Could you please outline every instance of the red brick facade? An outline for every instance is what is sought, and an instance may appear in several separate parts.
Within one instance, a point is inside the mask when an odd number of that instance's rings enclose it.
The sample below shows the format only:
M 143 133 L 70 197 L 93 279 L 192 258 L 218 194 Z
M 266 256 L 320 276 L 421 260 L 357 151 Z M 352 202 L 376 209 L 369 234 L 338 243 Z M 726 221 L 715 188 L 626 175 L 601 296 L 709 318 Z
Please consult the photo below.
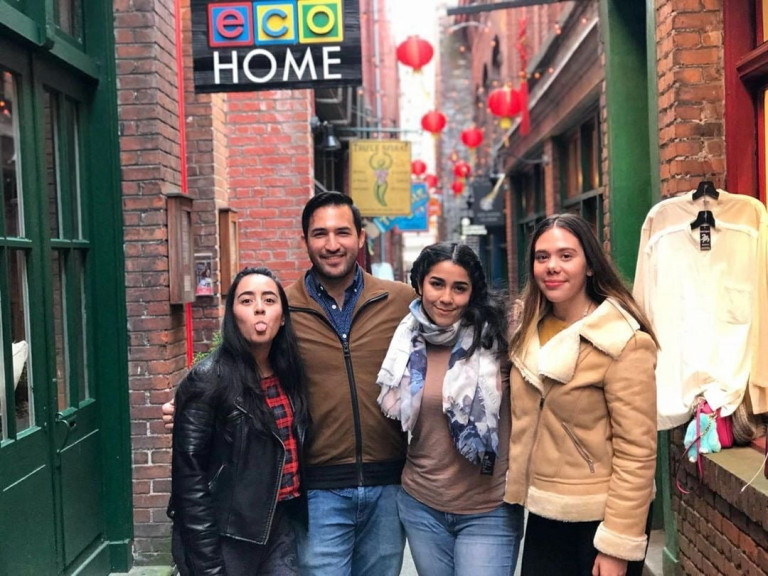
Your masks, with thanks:
M 703 478 L 699 481 L 695 464 L 685 462 L 677 476 L 682 486 L 692 490 L 689 494 L 682 495 L 679 491 L 673 489 L 673 508 L 677 530 L 679 563 L 675 571 L 676 575 L 705 576 L 720 574 L 727 576 L 765 576 L 768 572 L 768 517 L 766 513 L 766 502 L 768 498 L 762 489 L 746 485 L 748 480 L 706 458 L 703 463 Z M 672 435 L 671 463 L 676 464 L 682 456 L 683 430 L 678 428 Z M 751 460 L 760 460 L 756 454 Z
M 165 512 L 170 491 L 170 437 L 162 427 L 159 406 L 171 398 L 176 385 L 186 372 L 185 306 L 169 304 L 168 239 L 165 193 L 181 191 L 180 135 L 174 18 L 170 2 L 115 3 L 120 126 L 123 181 L 128 326 L 130 341 L 129 364 L 133 454 L 134 516 L 134 553 L 137 564 L 169 563 L 169 525 Z M 185 69 L 184 74 L 188 193 L 194 200 L 195 252 L 212 253 L 216 279 L 219 237 L 216 210 L 223 207 L 237 210 L 240 230 L 240 265 L 265 265 L 273 269 L 286 284 L 296 280 L 308 264 L 298 233 L 301 209 L 313 190 L 313 150 L 309 121 L 312 105 L 311 91 L 271 92 L 225 95 L 195 95 L 192 82 L 190 42 L 184 42 Z M 218 295 L 198 298 L 192 307 L 195 351 L 205 350 L 220 322 L 221 301 Z M 189 32 L 189 5 L 182 9 L 185 35 Z
M 689 190 L 700 180 L 707 179 L 722 187 L 725 170 L 724 98 L 722 2 L 715 0 L 659 0 L 656 4 L 656 37 L 657 43 L 661 194 L 666 196 Z
M 165 433 L 158 417 L 159 406 L 170 397 L 170 391 L 185 371 L 185 333 L 183 308 L 169 304 L 168 246 L 164 193 L 180 191 L 179 135 L 177 106 L 173 12 L 171 3 L 116 1 L 115 16 L 121 158 L 123 184 L 126 287 L 129 341 L 129 378 L 133 451 L 134 518 L 135 556 L 151 561 L 167 552 L 168 546 L 155 538 L 168 532 L 164 517 L 169 491 L 170 436 Z

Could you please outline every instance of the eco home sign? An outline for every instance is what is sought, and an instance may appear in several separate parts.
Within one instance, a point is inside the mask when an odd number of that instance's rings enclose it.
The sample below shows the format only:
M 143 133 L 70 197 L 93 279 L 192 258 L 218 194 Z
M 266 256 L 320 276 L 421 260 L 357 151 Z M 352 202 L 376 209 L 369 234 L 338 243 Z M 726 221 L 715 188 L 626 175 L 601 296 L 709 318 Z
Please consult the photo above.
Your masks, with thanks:
M 359 0 L 261 0 L 246 2 L 191 0 L 194 83 L 196 92 L 221 92 L 330 87 L 362 84 Z

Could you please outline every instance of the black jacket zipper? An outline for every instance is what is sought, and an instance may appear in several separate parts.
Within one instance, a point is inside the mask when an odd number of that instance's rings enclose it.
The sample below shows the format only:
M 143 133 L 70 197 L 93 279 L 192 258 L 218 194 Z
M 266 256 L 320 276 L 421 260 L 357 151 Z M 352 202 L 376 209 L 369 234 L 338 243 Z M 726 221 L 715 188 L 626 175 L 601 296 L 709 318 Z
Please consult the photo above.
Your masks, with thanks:
M 271 532 L 271 528 L 278 501 L 283 469 L 286 456 L 285 444 L 270 424 L 270 433 L 275 438 L 282 448 L 282 459 L 277 462 L 277 470 L 274 483 L 275 488 L 270 509 L 265 533 L 267 540 Z M 255 417 L 243 407 L 236 403 L 234 405 L 252 419 L 257 430 L 259 427 Z M 248 432 L 247 428 L 243 427 L 242 432 L 243 436 L 241 454 L 245 449 L 245 436 Z
M 346 340 L 341 337 L 328 319 L 326 315 L 319 312 L 311 308 L 299 307 L 291 307 L 291 311 L 299 311 L 311 313 L 322 319 L 338 337 L 341 344 L 348 378 L 352 407 L 353 420 L 355 435 L 355 461 L 356 465 L 358 486 L 364 486 L 365 480 L 363 466 L 363 456 L 362 435 L 359 406 L 355 379 L 353 369 L 349 344 L 351 337 L 352 328 L 359 314 L 365 307 L 388 297 L 388 293 L 383 293 L 368 300 L 362 303 L 352 319 L 348 336 Z

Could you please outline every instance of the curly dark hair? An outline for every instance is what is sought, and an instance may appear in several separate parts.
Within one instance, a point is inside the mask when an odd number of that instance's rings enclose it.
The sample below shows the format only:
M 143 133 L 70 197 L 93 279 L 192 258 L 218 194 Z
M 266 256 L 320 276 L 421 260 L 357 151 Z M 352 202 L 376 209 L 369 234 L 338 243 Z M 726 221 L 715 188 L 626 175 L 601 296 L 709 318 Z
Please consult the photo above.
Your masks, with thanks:
M 507 328 L 506 297 L 489 289 L 480 259 L 470 247 L 464 244 L 448 242 L 440 242 L 424 248 L 414 262 L 410 274 L 410 283 L 421 297 L 423 283 L 430 270 L 437 264 L 444 261 L 449 261 L 464 268 L 469 276 L 471 287 L 470 299 L 462 317 L 462 324 L 474 327 L 474 340 L 468 354 L 472 354 L 479 345 L 489 350 L 496 342 L 501 358 L 507 354 Z

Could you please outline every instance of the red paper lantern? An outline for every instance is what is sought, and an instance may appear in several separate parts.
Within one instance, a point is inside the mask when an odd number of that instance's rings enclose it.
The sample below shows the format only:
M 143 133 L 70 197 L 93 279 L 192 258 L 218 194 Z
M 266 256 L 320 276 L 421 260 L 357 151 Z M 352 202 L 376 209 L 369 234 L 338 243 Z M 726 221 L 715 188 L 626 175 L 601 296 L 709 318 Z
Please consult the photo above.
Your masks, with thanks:
M 492 114 L 501 118 L 500 125 L 503 129 L 508 129 L 512 124 L 511 119 L 521 111 L 521 101 L 519 92 L 506 85 L 505 87 L 497 89 L 491 92 L 488 98 L 488 106 Z
M 433 174 L 428 174 L 424 177 L 424 181 L 427 185 L 428 189 L 433 189 L 437 188 L 438 184 L 438 178 Z
M 427 167 L 426 163 L 423 161 L 418 159 L 413 161 L 412 160 L 411 168 L 412 174 L 419 177 L 426 173 Z
M 421 125 L 423 129 L 433 134 L 433 136 L 437 136 L 442 131 L 446 124 L 446 119 L 445 115 L 438 111 L 434 110 L 425 114 L 421 119 Z
M 452 188 L 454 195 L 459 195 L 463 192 L 464 188 L 464 182 L 459 180 L 455 180 L 452 185 Z
M 454 175 L 458 178 L 462 179 L 466 179 L 471 173 L 471 167 L 467 162 L 461 161 L 454 164 Z
M 471 150 L 478 147 L 483 141 L 484 136 L 482 130 L 478 128 L 474 127 L 462 131 L 460 136 L 462 143 L 466 146 Z
M 419 72 L 421 68 L 431 61 L 434 52 L 433 48 L 429 42 L 417 36 L 410 36 L 403 42 L 396 47 L 396 56 L 399 62 L 414 69 L 414 72 Z

